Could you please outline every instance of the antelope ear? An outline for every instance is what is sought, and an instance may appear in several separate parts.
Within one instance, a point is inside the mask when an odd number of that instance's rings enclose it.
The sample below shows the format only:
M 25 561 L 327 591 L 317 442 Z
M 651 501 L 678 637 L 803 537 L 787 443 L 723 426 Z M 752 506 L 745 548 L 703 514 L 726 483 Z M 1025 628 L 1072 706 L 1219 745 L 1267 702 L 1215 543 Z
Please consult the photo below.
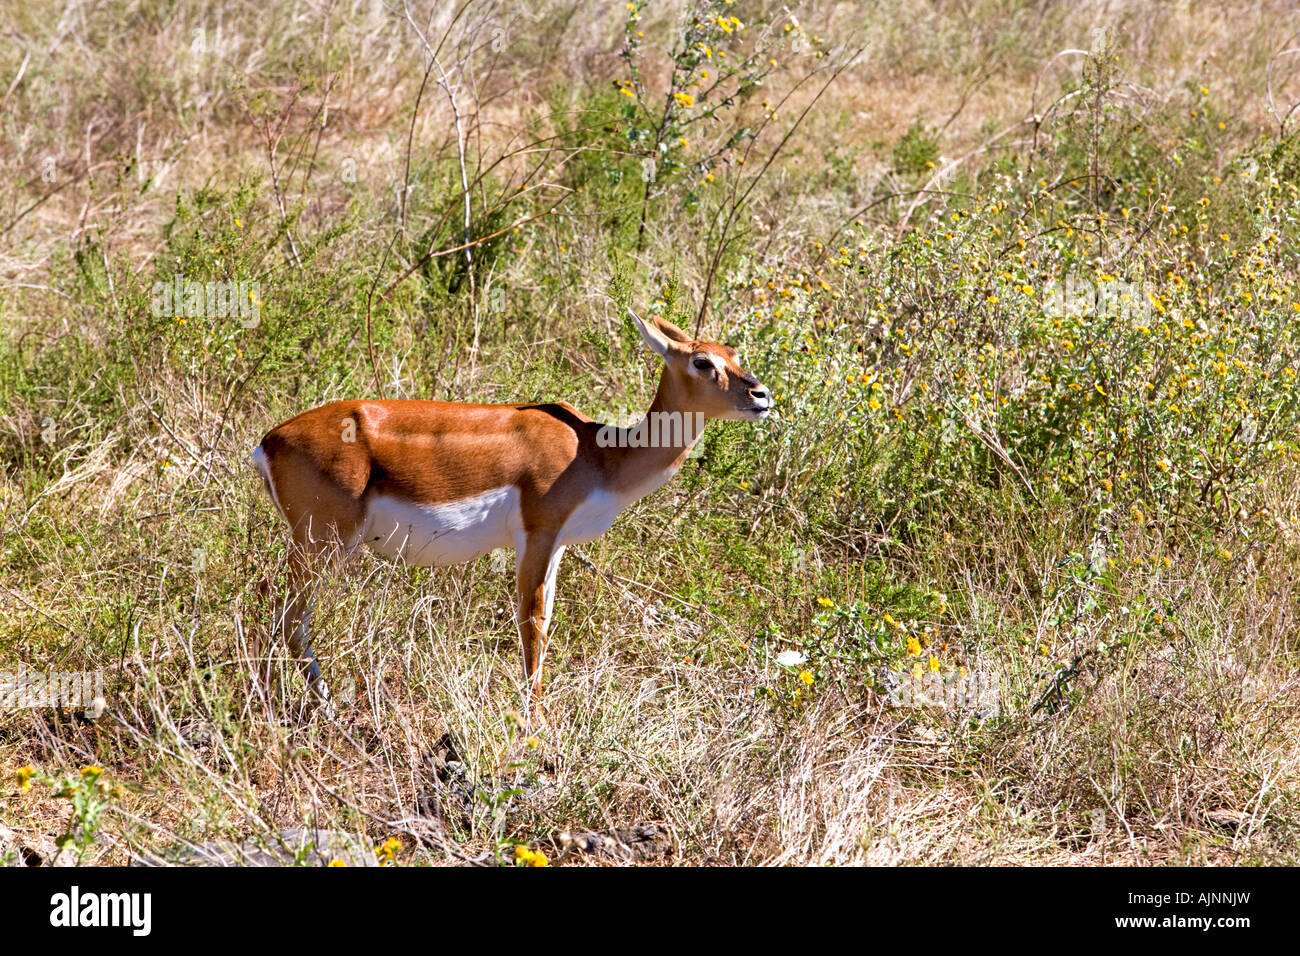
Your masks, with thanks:
M 691 337 L 689 336 L 672 323 L 663 318 L 652 317 L 661 332 L 670 339 L 680 343 L 688 343 L 692 341 Z
M 650 322 L 644 321 L 629 309 L 629 313 L 634 320 L 644 341 L 649 348 L 661 356 L 666 357 L 671 348 L 670 338 L 661 330 L 657 321 L 652 317 Z

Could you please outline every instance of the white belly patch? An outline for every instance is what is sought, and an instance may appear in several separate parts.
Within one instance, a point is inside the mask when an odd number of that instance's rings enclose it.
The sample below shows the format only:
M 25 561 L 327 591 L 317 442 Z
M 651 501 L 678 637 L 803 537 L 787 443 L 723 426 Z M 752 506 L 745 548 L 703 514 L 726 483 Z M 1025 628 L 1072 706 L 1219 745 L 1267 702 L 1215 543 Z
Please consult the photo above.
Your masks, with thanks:
M 382 496 L 372 499 L 361 539 L 375 552 L 390 558 L 399 558 L 411 565 L 438 566 L 468 562 L 498 548 L 514 547 L 516 530 L 522 527 L 519 491 L 514 487 L 494 489 L 473 497 L 431 505 L 408 502 Z
M 625 503 L 609 492 L 597 490 L 593 492 L 570 514 L 562 528 L 557 541 L 558 545 L 584 544 L 593 540 L 608 530 L 625 505 Z

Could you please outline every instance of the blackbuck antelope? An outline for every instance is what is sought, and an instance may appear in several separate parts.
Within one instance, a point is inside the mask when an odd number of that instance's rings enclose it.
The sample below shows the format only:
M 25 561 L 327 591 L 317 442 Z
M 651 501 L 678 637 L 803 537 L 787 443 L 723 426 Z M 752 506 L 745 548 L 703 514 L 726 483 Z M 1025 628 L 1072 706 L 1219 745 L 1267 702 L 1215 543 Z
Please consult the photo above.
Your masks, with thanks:
M 318 696 L 329 697 L 309 642 L 310 578 L 320 560 L 344 565 L 362 543 L 382 555 L 424 567 L 468 562 L 501 547 L 516 551 L 517 612 L 525 675 L 534 711 L 538 706 L 558 566 L 567 545 L 589 542 L 607 531 L 622 510 L 665 484 L 682 465 L 709 418 L 762 421 L 774 404 L 769 390 L 739 366 L 735 349 L 715 342 L 694 340 L 667 321 L 633 317 L 646 344 L 665 360 L 657 391 L 647 416 L 632 429 L 600 425 L 566 403 L 494 405 L 413 400 L 339 401 L 310 410 L 270 430 L 251 457 L 274 503 L 290 527 L 290 594 L 282 621 L 291 651 Z

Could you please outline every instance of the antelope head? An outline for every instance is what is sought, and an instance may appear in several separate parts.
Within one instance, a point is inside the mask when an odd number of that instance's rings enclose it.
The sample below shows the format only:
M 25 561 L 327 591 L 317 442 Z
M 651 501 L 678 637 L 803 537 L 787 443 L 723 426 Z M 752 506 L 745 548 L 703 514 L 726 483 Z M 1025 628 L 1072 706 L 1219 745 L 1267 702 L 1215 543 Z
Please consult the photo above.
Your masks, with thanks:
M 664 359 L 665 369 L 660 386 L 660 394 L 666 406 L 681 411 L 702 414 L 708 418 L 751 421 L 762 421 L 770 412 L 773 402 L 770 390 L 740 366 L 736 349 L 718 342 L 692 338 L 667 320 L 652 316 L 645 320 L 633 315 L 643 339 L 648 347 Z

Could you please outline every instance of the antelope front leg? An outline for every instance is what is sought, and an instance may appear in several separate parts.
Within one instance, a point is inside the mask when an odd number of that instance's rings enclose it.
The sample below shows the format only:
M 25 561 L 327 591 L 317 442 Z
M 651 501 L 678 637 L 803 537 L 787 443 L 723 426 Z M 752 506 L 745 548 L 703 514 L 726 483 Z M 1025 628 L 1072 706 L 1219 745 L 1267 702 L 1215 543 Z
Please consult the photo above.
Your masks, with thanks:
M 523 654 L 524 675 L 529 687 L 529 705 L 533 716 L 541 717 L 542 672 L 554 602 L 557 571 L 564 548 L 555 546 L 555 536 L 551 534 L 531 534 L 520 551 L 517 563 L 518 622 Z

